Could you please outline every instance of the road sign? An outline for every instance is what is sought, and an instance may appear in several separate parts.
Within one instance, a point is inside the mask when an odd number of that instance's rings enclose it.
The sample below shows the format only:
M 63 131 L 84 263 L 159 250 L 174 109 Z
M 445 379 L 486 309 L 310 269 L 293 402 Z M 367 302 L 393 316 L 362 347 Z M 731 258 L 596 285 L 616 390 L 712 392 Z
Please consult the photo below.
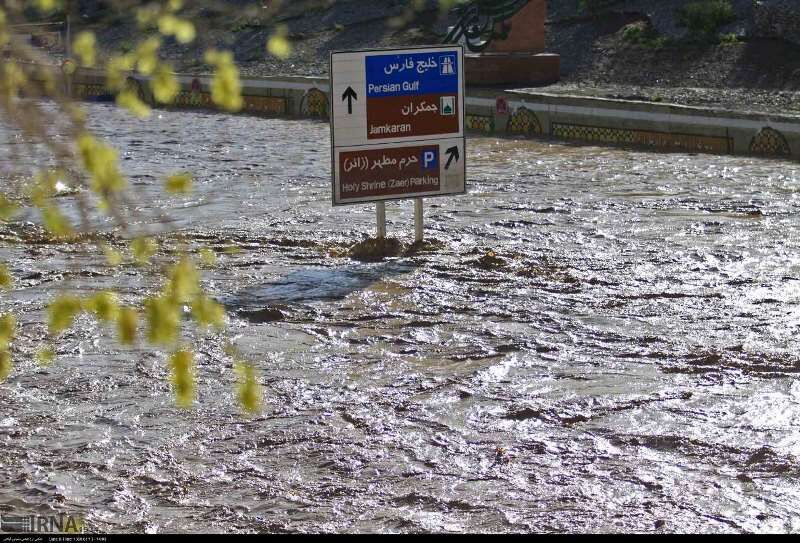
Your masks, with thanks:
M 331 61 L 333 205 L 340 205 L 405 198 L 412 198 L 465 193 L 466 163 L 464 129 L 464 74 L 463 49 L 460 45 L 396 50 L 375 50 L 331 53 Z

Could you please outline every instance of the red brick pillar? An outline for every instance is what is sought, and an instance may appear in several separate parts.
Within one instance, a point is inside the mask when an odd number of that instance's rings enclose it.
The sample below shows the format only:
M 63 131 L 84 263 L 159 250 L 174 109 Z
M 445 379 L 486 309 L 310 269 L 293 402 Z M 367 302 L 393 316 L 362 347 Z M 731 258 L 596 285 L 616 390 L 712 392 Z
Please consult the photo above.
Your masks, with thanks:
M 508 35 L 506 39 L 493 40 L 485 52 L 477 54 L 468 54 L 466 58 L 466 74 L 467 84 L 478 86 L 511 85 L 521 86 L 550 84 L 558 81 L 560 73 L 560 55 L 544 53 L 546 32 L 545 25 L 547 14 L 547 0 L 531 0 L 522 9 L 509 20 L 499 24 L 508 29 Z M 502 27 L 495 30 L 501 31 Z
M 542 53 L 545 49 L 545 23 L 547 16 L 547 0 L 531 0 L 527 5 L 509 20 L 505 24 L 510 30 L 508 37 L 504 40 L 496 40 L 491 43 L 488 52 L 501 52 L 514 53 L 518 52 L 533 53 Z

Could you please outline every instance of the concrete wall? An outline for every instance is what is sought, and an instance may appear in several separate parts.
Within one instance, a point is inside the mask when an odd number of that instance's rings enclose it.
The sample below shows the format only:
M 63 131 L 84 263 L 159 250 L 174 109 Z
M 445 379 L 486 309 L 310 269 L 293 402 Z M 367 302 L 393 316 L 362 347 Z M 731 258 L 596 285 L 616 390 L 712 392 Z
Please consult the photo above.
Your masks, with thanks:
M 750 114 L 677 105 L 560 95 L 525 91 L 502 91 L 474 88 L 468 90 L 466 100 L 466 126 L 469 131 L 490 135 L 541 137 L 608 145 L 624 145 L 656 149 L 723 154 L 746 154 L 780 157 L 800 157 L 800 116 Z M 276 77 L 242 80 L 245 114 L 327 119 L 330 111 L 329 82 L 324 78 L 298 77 Z M 181 90 L 172 108 L 212 108 L 209 76 L 178 75 Z M 89 100 L 110 99 L 110 94 L 104 89 L 103 76 L 100 72 L 81 71 L 73 77 L 73 92 L 76 97 Z M 149 101 L 148 82 L 141 78 L 129 78 L 129 84 L 137 86 L 142 98 Z
M 467 125 L 473 129 L 493 134 L 548 136 L 556 139 L 582 141 L 598 144 L 626 145 L 648 147 L 656 149 L 723 154 L 749 154 L 767 156 L 800 157 L 800 116 L 746 114 L 729 111 L 666 104 L 557 95 L 543 93 L 512 91 L 500 93 L 483 90 L 469 92 L 467 99 Z

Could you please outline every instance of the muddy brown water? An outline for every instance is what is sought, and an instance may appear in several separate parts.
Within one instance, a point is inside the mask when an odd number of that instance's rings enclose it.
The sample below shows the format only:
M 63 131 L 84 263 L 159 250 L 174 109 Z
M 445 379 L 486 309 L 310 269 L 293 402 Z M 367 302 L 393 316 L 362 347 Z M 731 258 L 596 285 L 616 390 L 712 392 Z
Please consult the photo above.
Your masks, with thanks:
M 219 336 L 191 337 L 197 355 L 199 398 L 191 412 L 175 408 L 163 353 L 146 347 L 122 349 L 94 322 L 86 317 L 57 341 L 58 360 L 45 369 L 33 357 L 43 335 L 44 305 L 56 293 L 115 287 L 130 304 L 158 288 L 156 273 L 127 266 L 111 271 L 89 246 L 27 243 L 37 215 L 27 209 L 16 223 L 2 227 L 0 259 L 9 261 L 18 289 L 0 295 L 0 310 L 16 312 L 20 325 L 13 373 L 0 388 L 0 515 L 69 513 L 83 516 L 91 530 L 165 532 L 679 531 L 724 532 L 800 532 L 800 358 L 797 341 L 800 324 L 800 167 L 797 163 L 747 158 L 646 152 L 486 138 L 469 139 L 469 195 L 426 200 L 426 233 L 433 243 L 420 253 L 368 264 L 342 257 L 342 249 L 374 232 L 374 207 L 330 208 L 328 126 L 322 123 L 160 111 L 148 122 L 132 120 L 110 106 L 89 106 L 95 130 L 119 146 L 137 198 L 137 228 L 159 228 L 156 210 L 169 215 L 167 247 L 181 234 L 189 247 L 209 246 L 220 252 L 218 267 L 204 272 L 204 285 L 228 307 L 229 332 L 262 373 L 266 409 L 254 419 L 239 414 L 232 386 L 236 378 Z M 182 168 L 196 172 L 196 192 L 187 198 L 164 196 L 159 177 Z M 37 163 L 7 128 L 2 136 L 19 156 L 3 155 L 0 172 L 8 180 Z M 389 232 L 407 240 L 413 236 L 411 202 L 389 204 Z

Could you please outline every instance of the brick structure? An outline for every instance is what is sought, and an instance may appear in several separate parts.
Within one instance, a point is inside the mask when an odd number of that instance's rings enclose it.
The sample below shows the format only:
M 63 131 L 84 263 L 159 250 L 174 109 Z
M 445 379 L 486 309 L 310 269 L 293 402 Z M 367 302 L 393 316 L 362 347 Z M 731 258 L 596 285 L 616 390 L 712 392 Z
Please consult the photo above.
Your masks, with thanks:
M 549 84 L 558 81 L 560 76 L 560 55 L 544 53 L 545 45 L 545 22 L 547 15 L 547 0 L 530 0 L 530 2 L 508 21 L 501 23 L 509 31 L 506 39 L 493 41 L 486 52 L 466 55 L 466 73 L 467 83 L 471 85 L 512 85 L 527 86 Z

